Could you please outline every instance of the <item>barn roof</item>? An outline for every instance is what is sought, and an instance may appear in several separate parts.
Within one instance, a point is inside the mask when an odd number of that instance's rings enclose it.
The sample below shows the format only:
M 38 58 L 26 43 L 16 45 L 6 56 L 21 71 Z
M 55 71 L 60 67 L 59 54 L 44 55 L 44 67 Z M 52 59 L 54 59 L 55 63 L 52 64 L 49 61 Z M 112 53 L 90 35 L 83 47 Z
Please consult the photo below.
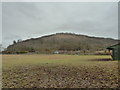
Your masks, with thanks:
M 116 44 L 107 48 L 108 49 L 120 48 L 120 43 Z

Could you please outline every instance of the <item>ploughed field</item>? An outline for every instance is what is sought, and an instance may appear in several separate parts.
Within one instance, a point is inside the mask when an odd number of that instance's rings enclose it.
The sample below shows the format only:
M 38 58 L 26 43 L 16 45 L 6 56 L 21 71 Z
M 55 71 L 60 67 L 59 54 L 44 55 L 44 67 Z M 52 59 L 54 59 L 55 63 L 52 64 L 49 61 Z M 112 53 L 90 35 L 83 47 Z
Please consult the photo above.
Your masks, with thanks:
M 102 88 L 117 88 L 118 86 L 118 61 L 112 61 L 110 56 L 100 55 L 102 56 L 96 55 L 3 55 L 2 58 L 3 62 L 2 63 L 3 68 L 2 75 L 2 87 L 5 88 Z

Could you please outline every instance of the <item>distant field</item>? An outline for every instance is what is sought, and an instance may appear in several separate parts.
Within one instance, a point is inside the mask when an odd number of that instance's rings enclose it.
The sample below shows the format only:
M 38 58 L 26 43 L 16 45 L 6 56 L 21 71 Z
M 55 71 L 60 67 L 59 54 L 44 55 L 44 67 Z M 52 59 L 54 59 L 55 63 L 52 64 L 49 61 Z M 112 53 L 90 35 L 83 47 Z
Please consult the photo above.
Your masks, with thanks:
M 116 61 L 111 61 L 111 56 L 99 55 L 44 55 L 40 54 L 42 55 L 4 55 L 2 56 L 3 60 L 3 65 L 2 63 L 3 69 L 3 88 L 23 88 L 21 87 L 28 88 L 41 88 L 45 87 L 50 88 L 50 87 L 63 88 L 67 87 L 68 88 L 88 88 L 107 87 L 107 88 L 111 87 L 115 88 L 118 87 L 118 62 Z

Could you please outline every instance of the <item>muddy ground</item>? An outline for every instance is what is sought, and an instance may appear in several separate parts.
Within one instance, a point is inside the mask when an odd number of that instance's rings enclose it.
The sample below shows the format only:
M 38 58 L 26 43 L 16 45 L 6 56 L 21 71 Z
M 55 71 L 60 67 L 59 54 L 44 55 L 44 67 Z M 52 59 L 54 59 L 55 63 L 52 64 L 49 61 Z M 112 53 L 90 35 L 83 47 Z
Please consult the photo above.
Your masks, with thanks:
M 117 88 L 118 86 L 118 66 L 116 65 L 112 66 L 102 66 L 98 65 L 90 66 L 86 66 L 82 65 L 78 66 L 73 66 L 59 65 L 55 65 L 51 66 L 46 64 L 47 65 L 29 66 L 20 66 L 13 68 L 8 69 L 4 70 L 3 68 L 3 88 Z

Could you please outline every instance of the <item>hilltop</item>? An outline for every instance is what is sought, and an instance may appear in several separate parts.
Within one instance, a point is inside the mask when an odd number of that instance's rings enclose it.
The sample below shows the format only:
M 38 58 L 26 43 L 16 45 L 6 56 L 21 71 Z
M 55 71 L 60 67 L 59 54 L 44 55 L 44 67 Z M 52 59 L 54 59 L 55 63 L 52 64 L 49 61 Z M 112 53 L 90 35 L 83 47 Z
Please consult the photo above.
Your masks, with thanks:
M 29 52 L 46 53 L 54 53 L 52 52 L 60 50 L 65 51 L 90 51 L 92 52 L 100 50 L 105 50 L 106 48 L 107 47 L 115 44 L 119 41 L 114 39 L 108 38 L 92 37 L 84 35 L 69 33 L 57 33 L 55 34 L 44 36 L 37 38 L 33 38 L 29 39 L 19 42 L 13 44 L 8 46 L 7 49 L 7 51 L 12 53 L 19 52 Z

